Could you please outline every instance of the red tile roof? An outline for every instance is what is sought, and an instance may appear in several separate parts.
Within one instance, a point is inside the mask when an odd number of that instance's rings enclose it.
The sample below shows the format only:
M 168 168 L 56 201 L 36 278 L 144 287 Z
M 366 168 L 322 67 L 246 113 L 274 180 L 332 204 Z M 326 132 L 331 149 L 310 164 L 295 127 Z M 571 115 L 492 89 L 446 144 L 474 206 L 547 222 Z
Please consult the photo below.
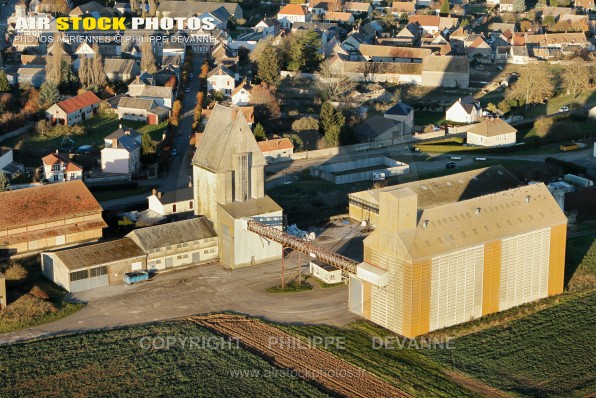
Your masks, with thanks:
M 57 184 L 51 184 L 37 187 L 14 190 L 0 193 L 0 230 L 13 228 L 28 225 L 36 225 L 87 214 L 101 212 L 102 208 L 81 180 L 76 180 Z
M 101 101 L 94 93 L 89 91 L 60 102 L 56 104 L 68 114 L 70 114 L 81 109 L 100 102 Z
M 50 154 L 42 158 L 43 165 L 50 165 L 59 164 L 66 165 L 66 171 L 71 172 L 78 171 L 82 171 L 82 168 L 80 166 L 66 158 L 60 154 Z
M 440 18 L 439 16 L 427 15 L 421 15 L 417 14 L 419 15 L 411 15 L 408 20 L 408 22 L 412 23 L 416 23 L 417 22 L 422 26 L 432 26 L 437 27 L 439 26 Z
M 280 10 L 277 15 L 305 15 L 308 13 L 307 12 L 304 6 L 296 4 L 289 4 L 280 9 Z
M 264 141 L 259 141 L 258 144 L 260 148 L 262 153 L 270 152 L 277 150 L 294 149 L 292 143 L 288 138 L 282 138 L 280 139 L 275 139 Z

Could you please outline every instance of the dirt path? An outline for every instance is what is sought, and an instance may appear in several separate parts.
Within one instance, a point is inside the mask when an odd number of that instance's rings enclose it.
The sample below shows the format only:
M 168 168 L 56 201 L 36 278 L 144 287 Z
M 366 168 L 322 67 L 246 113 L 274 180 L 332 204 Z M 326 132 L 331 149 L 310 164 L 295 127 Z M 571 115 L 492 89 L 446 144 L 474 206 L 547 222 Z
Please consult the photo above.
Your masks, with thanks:
M 295 337 L 261 321 L 240 316 L 224 314 L 199 317 L 189 317 L 188 319 L 212 331 L 232 339 L 237 339 L 241 345 L 277 366 L 290 371 L 292 375 L 296 375 L 333 394 L 346 397 L 410 397 L 410 396 L 366 371 L 348 363 L 323 350 L 312 346 Z
M 462 374 L 457 372 L 448 371 L 444 372 L 451 377 L 455 381 L 469 390 L 480 395 L 485 397 L 498 398 L 509 398 L 513 396 L 503 391 L 483 383 L 483 382 L 473 379 Z

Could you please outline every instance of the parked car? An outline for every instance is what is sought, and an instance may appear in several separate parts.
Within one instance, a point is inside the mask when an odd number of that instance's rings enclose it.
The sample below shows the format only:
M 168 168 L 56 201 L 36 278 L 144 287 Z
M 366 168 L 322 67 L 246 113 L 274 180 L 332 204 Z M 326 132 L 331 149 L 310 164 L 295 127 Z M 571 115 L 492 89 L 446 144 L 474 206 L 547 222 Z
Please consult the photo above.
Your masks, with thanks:
M 560 112 L 567 112 L 571 109 L 567 106 L 564 106 L 560 108 L 559 111 Z
M 450 159 L 453 160 L 462 160 L 462 157 L 460 156 L 451 156 Z
M 177 151 L 175 148 L 171 150 L 170 154 L 171 156 L 175 156 L 177 155 Z
M 476 157 L 475 160 L 478 161 L 485 161 L 488 159 L 484 157 Z
M 184 91 L 185 93 L 189 93 L 190 92 L 190 88 L 189 87 L 185 87 Z
M 385 180 L 386 176 L 385 177 L 385 173 L 379 172 L 373 172 L 373 175 L 372 180 L 374 181 L 378 181 Z

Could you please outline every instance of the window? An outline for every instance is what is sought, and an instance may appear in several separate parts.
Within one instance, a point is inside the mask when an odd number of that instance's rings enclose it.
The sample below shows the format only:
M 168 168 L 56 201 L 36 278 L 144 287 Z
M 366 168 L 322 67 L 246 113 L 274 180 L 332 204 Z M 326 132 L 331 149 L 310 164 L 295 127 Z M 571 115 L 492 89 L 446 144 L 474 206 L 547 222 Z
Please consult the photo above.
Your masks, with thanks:
M 177 244 L 176 247 L 178 248 L 180 248 L 184 245 L 180 244 Z
M 211 253 L 214 253 L 215 252 L 215 248 L 213 248 L 209 249 L 210 254 Z
M 58 181 L 59 179 L 59 175 L 54 175 L 53 177 L 53 181 Z
M 52 170 L 55 171 L 59 171 L 61 170 L 61 166 L 58 164 L 56 164 L 52 166 Z
M 88 270 L 81 270 L 83 271 L 78 271 L 70 273 L 70 281 L 72 282 L 88 278 Z
M 189 204 L 189 208 L 192 209 L 193 209 L 194 202 L 192 201 L 190 201 Z
M 175 213 L 176 211 L 176 204 L 173 204 L 172 207 L 172 212 Z
M 205 251 L 204 249 L 204 254 L 208 254 L 209 252 L 210 251 L 206 249 Z
M 98 267 L 90 269 L 90 277 L 96 277 L 104 275 L 107 275 L 108 269 L 107 271 L 107 266 L 100 266 L 102 267 Z
M 185 244 L 184 242 L 182 246 L 184 247 L 188 247 L 189 245 L 188 241 L 187 243 L 186 241 Z

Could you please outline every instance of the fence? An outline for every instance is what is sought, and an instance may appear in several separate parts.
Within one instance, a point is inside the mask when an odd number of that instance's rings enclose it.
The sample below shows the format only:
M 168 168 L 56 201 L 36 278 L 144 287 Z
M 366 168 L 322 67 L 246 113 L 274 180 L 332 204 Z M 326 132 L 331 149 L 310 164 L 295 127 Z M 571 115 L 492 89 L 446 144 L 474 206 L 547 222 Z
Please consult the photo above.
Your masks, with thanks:
M 294 153 L 290 156 L 291 160 L 325 158 L 330 156 L 334 156 L 354 153 L 356 152 L 372 150 L 411 142 L 411 136 L 408 136 L 396 138 L 391 140 L 387 140 L 365 143 L 355 144 L 310 151 L 307 151 Z

